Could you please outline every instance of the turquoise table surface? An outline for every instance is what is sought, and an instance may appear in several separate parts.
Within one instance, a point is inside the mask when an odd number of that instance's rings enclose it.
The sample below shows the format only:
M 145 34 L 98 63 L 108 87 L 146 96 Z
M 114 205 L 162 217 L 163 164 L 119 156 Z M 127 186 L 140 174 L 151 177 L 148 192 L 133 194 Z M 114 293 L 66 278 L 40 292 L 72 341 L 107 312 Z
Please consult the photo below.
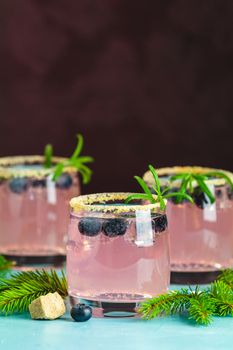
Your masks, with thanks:
M 106 318 L 102 319 L 92 319 L 87 322 L 79 323 L 72 321 L 68 313 L 60 319 L 53 321 L 37 321 L 31 320 L 30 315 L 26 313 L 25 314 L 12 316 L 0 316 L 0 350 L 32 350 L 36 349 L 45 350 L 58 350 L 62 349 L 73 350 L 89 350 L 93 349 L 110 350 L 120 349 L 137 350 L 157 349 L 162 350 L 178 349 L 199 350 L 233 350 L 233 318 L 229 317 L 223 318 L 216 317 L 211 325 L 207 327 L 203 326 L 198 326 L 184 318 L 177 316 L 156 319 L 152 321 L 144 321 L 140 319 L 129 318 L 119 319 Z

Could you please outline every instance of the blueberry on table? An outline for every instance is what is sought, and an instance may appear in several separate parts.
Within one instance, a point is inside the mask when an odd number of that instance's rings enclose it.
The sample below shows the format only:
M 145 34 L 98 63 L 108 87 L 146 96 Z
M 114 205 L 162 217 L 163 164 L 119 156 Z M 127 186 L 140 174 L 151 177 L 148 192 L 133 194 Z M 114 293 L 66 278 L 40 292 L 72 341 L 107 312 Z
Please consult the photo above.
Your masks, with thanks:
M 11 191 L 15 193 L 20 194 L 26 191 L 28 187 L 28 180 L 29 179 L 21 177 L 23 178 L 17 177 L 19 178 L 14 178 L 9 181 L 9 187 Z
M 152 220 L 152 227 L 155 232 L 164 232 L 162 231 L 166 230 L 168 224 L 166 215 L 162 215 Z
M 122 219 L 108 219 L 110 220 L 106 220 L 103 225 L 103 231 L 106 236 L 110 237 L 114 237 L 124 235 L 127 229 L 127 225 L 128 226 L 126 221 Z
M 84 322 L 89 320 L 92 316 L 92 310 L 90 306 L 83 304 L 78 304 L 71 308 L 71 317 L 77 322 Z
M 78 226 L 79 232 L 83 235 L 85 235 L 91 237 L 97 236 L 100 232 L 102 228 L 102 226 L 101 221 L 96 218 L 84 218 L 79 221 Z
M 73 182 L 72 178 L 69 174 L 65 173 L 63 173 L 56 181 L 56 187 L 60 189 L 66 189 L 70 188 Z

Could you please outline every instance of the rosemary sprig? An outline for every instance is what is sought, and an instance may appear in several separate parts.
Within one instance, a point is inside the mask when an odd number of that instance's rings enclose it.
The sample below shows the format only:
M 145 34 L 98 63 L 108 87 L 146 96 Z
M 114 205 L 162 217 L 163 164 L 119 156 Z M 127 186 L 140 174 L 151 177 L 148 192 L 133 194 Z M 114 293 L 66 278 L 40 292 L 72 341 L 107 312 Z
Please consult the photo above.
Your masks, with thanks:
M 231 179 L 228 175 L 223 172 L 219 171 L 212 171 L 207 173 L 204 175 L 208 177 L 213 177 L 225 179 L 226 183 L 228 183 L 230 186 L 232 190 L 233 188 L 233 183 Z
M 44 152 L 44 156 L 45 160 L 44 161 L 44 167 L 47 168 L 51 168 L 52 166 L 53 149 L 53 148 L 51 144 L 47 144 L 45 147 Z
M 82 175 L 83 183 L 86 184 L 90 182 L 92 171 L 86 164 L 91 163 L 95 160 L 92 157 L 88 156 L 80 156 L 81 153 L 83 148 L 84 142 L 82 134 L 78 134 L 77 137 L 77 145 L 71 157 L 63 162 L 58 163 L 55 167 L 53 173 L 53 181 L 55 181 L 61 176 L 63 172 L 66 167 L 72 167 L 78 170 L 78 172 Z M 53 166 L 52 165 L 52 161 L 53 149 L 51 145 L 47 145 L 45 148 L 44 153 L 45 161 L 44 166 L 48 168 Z
M 63 271 L 60 278 L 54 269 L 49 272 L 42 270 L 35 270 L 37 271 L 20 272 L 12 274 L 9 279 L 0 278 L 0 312 L 7 314 L 15 312 L 20 312 L 27 311 L 30 303 L 35 299 L 50 292 L 57 292 L 64 298 L 68 295 L 66 278 Z
M 205 182 L 211 178 L 209 177 L 223 178 L 231 187 L 233 190 L 233 183 L 228 175 L 220 171 L 211 171 L 213 172 L 208 172 L 204 174 L 188 173 L 177 174 L 170 177 L 170 181 L 171 183 L 179 179 L 180 183 L 179 191 L 182 193 L 190 192 L 189 193 L 191 196 L 194 192 L 194 183 L 196 183 L 204 194 L 209 198 L 210 203 L 214 204 L 215 200 L 215 197 L 209 189 L 209 188 Z M 177 199 L 178 204 L 182 199 L 179 195 Z
M 185 316 L 187 315 L 189 319 L 193 319 L 198 324 L 207 325 L 212 322 L 214 316 L 218 316 L 222 317 L 228 315 L 233 316 L 233 270 L 227 270 L 222 272 L 217 280 L 210 284 L 210 286 L 202 290 L 198 286 L 194 289 L 191 288 L 187 289 L 182 289 L 179 291 L 170 291 L 157 297 L 145 301 L 138 310 L 141 314 L 143 318 L 148 320 L 160 316 L 177 314 Z
M 162 190 L 161 189 L 160 181 L 157 173 L 155 169 L 152 165 L 149 165 L 149 169 L 154 179 L 154 183 L 152 186 L 152 188 L 156 196 L 153 196 L 150 189 L 142 178 L 138 176 L 134 176 L 134 177 L 141 187 L 145 193 L 141 194 L 135 194 L 131 195 L 126 199 L 126 203 L 128 203 L 133 200 L 138 199 L 146 200 L 151 202 L 153 204 L 159 203 L 161 208 L 159 209 L 164 210 L 166 206 L 165 201 L 167 199 L 173 197 L 179 198 L 186 199 L 193 203 L 193 199 L 184 191 L 174 192 L 170 192 L 170 188 L 168 187 Z

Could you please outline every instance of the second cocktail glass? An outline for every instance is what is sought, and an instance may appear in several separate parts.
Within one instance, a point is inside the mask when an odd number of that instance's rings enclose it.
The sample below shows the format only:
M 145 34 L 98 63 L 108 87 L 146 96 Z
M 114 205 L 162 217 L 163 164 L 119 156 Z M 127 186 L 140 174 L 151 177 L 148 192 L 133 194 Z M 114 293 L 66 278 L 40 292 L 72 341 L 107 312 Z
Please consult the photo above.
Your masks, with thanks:
M 171 260 L 172 282 L 177 283 L 207 283 L 213 280 L 221 269 L 232 268 L 233 264 L 233 192 L 231 187 L 224 177 L 218 177 L 213 175 L 204 182 L 215 199 L 215 202 L 211 204 L 208 198 L 197 183 L 193 182 L 193 194 L 190 193 L 194 200 L 193 204 L 185 200 L 178 203 L 174 200 L 169 200 L 167 207 L 167 212 L 171 244 Z M 216 169 L 199 167 L 172 167 L 158 169 L 158 173 L 162 186 L 171 186 L 173 191 L 180 190 L 180 181 L 172 182 L 170 177 L 185 174 L 194 174 L 198 175 L 213 174 L 225 175 L 232 180 L 233 176 L 230 172 Z M 154 179 L 148 171 L 144 176 L 144 179 L 149 186 L 153 185 Z

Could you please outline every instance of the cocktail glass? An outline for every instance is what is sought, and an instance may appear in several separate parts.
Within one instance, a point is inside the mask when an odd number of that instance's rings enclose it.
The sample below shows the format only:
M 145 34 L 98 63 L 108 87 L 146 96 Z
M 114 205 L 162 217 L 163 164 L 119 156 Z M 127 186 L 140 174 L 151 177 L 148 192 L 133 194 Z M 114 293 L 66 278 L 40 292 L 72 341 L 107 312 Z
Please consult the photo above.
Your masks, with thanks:
M 169 247 L 166 214 L 160 210 L 158 204 L 145 204 L 141 202 L 135 202 L 131 205 L 124 204 L 129 193 L 105 193 L 82 196 L 71 200 L 71 215 L 67 248 L 67 269 L 69 292 L 71 304 L 84 303 L 92 306 L 94 315 L 98 317 L 111 316 L 137 316 L 137 308 L 142 301 L 153 296 L 166 292 L 168 288 L 170 277 Z
M 184 201 L 178 204 L 173 200 L 168 202 L 167 207 L 167 213 L 170 236 L 171 268 L 171 280 L 175 283 L 207 283 L 215 279 L 221 269 L 232 268 L 233 264 L 233 194 L 230 187 L 223 178 L 211 178 L 205 182 L 216 199 L 212 205 L 206 197 L 197 186 L 193 196 L 194 204 Z M 162 186 L 170 185 L 174 186 L 173 191 L 180 187 L 180 183 L 171 183 L 169 179 L 173 175 L 191 172 L 197 174 L 203 174 L 219 170 L 200 167 L 173 167 L 157 169 Z M 144 179 L 149 186 L 153 183 L 153 179 L 148 171 L 144 176 Z M 220 170 L 232 179 L 233 175 L 229 172 Z
M 65 259 L 66 251 L 67 229 L 69 218 L 69 200 L 75 195 L 80 195 L 80 184 L 76 169 L 72 168 L 65 168 L 61 176 L 54 182 L 52 179 L 52 168 L 47 169 L 43 167 L 44 157 L 40 156 L 27 156 L 23 157 L 18 157 L 0 158 L 0 253 L 6 257 L 15 261 L 20 266 L 39 264 L 61 264 Z M 54 165 L 59 162 L 64 161 L 64 158 L 53 157 Z

